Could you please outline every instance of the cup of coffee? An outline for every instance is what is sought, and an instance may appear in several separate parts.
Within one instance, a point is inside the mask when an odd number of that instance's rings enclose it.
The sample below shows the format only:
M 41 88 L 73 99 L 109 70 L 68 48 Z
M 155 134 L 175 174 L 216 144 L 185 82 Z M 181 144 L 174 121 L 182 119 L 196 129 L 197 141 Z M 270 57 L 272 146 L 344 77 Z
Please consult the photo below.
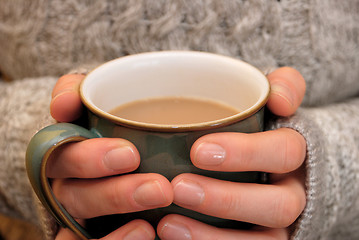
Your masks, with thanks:
M 39 131 L 30 141 L 26 156 L 26 163 L 29 179 L 37 195 L 45 207 L 62 226 L 70 228 L 82 239 L 100 237 L 99 232 L 109 232 L 134 219 L 143 218 L 155 226 L 163 216 L 172 213 L 181 214 L 220 227 L 240 228 L 244 226 L 237 222 L 205 215 L 172 204 L 168 207 L 132 213 L 107 216 L 89 220 L 86 228 L 79 225 L 56 199 L 46 176 L 46 165 L 50 155 L 57 147 L 70 142 L 80 141 L 91 138 L 110 137 L 127 139 L 137 147 L 141 157 L 140 167 L 134 172 L 143 173 L 152 172 L 162 174 L 170 180 L 182 173 L 192 173 L 229 181 L 265 183 L 265 174 L 260 172 L 228 172 L 208 171 L 197 168 L 190 162 L 190 150 L 193 143 L 201 136 L 216 132 L 240 132 L 249 133 L 263 131 L 264 107 L 269 96 L 270 86 L 264 74 L 254 67 L 240 60 L 210 53 L 187 51 L 164 51 L 137 54 L 115 59 L 96 68 L 85 77 L 80 88 L 81 99 L 88 112 L 87 123 L 82 126 L 69 123 L 60 123 L 49 126 Z

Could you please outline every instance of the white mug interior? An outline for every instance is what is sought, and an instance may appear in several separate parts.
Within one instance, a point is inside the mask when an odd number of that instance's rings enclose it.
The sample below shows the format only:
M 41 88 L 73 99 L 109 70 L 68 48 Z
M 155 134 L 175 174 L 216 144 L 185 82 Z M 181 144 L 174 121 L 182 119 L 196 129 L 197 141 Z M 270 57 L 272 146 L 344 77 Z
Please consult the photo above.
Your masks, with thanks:
M 239 110 L 239 113 L 228 118 L 210 122 L 192 125 L 214 125 L 245 118 L 254 113 L 264 106 L 269 94 L 269 83 L 264 74 L 256 68 L 240 60 L 210 53 L 187 51 L 164 51 L 162 52 L 153 52 L 127 56 L 110 61 L 96 68 L 87 75 L 81 85 L 81 94 L 82 100 L 87 107 L 96 114 L 120 123 L 139 125 L 143 127 L 164 127 L 156 124 L 149 124 L 134 122 L 111 115 L 108 112 L 120 105 L 136 100 L 156 97 L 177 96 L 191 97 L 214 100 L 231 106 Z

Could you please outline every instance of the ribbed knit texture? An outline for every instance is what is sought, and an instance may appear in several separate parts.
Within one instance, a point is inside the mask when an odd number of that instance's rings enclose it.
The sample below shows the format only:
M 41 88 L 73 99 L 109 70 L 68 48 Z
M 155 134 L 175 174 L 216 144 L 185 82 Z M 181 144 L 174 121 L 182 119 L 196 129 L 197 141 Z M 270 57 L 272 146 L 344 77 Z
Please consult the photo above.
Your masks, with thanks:
M 359 192 L 358 188 L 359 160 L 359 134 L 358 130 L 359 116 L 359 0 L 199 0 L 126 0 L 121 1 L 107 0 L 88 1 L 72 0 L 52 0 L 14 1 L 0 0 L 0 70 L 4 75 L 13 79 L 13 83 L 0 82 L 0 160 L 0 211 L 42 225 L 47 239 L 52 239 L 56 229 L 53 221 L 41 208 L 37 209 L 25 172 L 24 157 L 27 143 L 32 134 L 42 125 L 51 123 L 48 112 L 51 90 L 57 77 L 73 69 L 83 73 L 102 62 L 125 55 L 139 52 L 174 49 L 208 51 L 240 58 L 267 72 L 284 65 L 296 67 L 303 75 L 307 83 L 307 91 L 303 106 L 295 116 L 283 119 L 277 119 L 269 124 L 267 128 L 290 127 L 302 133 L 307 141 L 307 193 L 308 203 L 297 224 L 293 239 L 359 239 Z
M 296 130 L 302 134 L 307 140 L 307 159 L 306 163 L 307 175 L 306 186 L 307 184 L 307 204 L 306 208 L 298 222 L 298 227 L 292 239 L 359 239 L 359 143 L 359 128 L 357 127 L 359 122 L 359 99 L 355 99 L 344 103 L 330 105 L 320 108 L 301 108 L 294 116 L 287 119 L 278 119 L 270 124 L 268 128 L 290 127 Z

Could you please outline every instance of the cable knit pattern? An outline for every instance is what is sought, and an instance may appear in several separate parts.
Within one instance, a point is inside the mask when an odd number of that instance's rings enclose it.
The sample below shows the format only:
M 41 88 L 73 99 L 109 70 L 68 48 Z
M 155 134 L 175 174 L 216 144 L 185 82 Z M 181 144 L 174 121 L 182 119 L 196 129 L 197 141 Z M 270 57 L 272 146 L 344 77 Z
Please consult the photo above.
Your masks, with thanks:
M 191 1 L 179 0 L 79 1 L 75 0 L 53 1 L 39 0 L 26 2 L 26 6 L 20 6 L 14 1 L 3 0 L 0 12 L 0 50 L 3 56 L 0 60 L 1 69 L 6 75 L 16 79 L 25 77 L 62 74 L 84 63 L 99 63 L 124 55 L 147 51 L 174 49 L 189 49 L 213 52 L 242 58 L 262 69 L 272 68 L 283 65 L 291 65 L 302 72 L 309 84 L 305 105 L 314 105 L 341 100 L 349 96 L 355 96 L 359 91 L 359 84 L 354 84 L 359 73 L 358 47 L 359 15 L 358 0 L 345 1 L 329 0 L 284 0 L 280 1 L 270 0 L 225 0 L 221 1 L 211 0 Z M 333 97 L 327 99 L 328 94 Z M 340 92 L 335 90 L 341 88 Z
M 8 41 L 7 45 L 1 47 L 2 52 L 6 52 L 5 56 L 12 56 L 12 62 L 17 61 L 16 67 L 5 59 L 1 60 L 0 64 L 6 74 L 15 78 L 48 74 L 62 74 L 79 65 L 96 59 L 99 63 L 119 56 L 141 52 L 169 49 L 188 49 L 210 51 L 230 55 L 241 55 L 249 61 L 261 67 L 276 66 L 276 62 L 273 55 L 278 52 L 280 32 L 272 27 L 280 24 L 279 6 L 266 0 L 240 1 L 191 1 L 155 0 L 145 1 L 141 0 L 121 1 L 67 1 L 33 1 L 29 3 L 32 14 L 27 13 L 25 18 L 20 14 L 16 14 L 13 20 L 0 23 L 0 28 L 3 40 L 16 39 L 26 39 L 26 41 Z M 25 52 L 20 55 L 15 54 L 20 46 Z M 9 12 L 13 13 L 20 11 L 14 6 Z M 14 33 L 11 29 L 14 25 L 20 30 Z M 31 69 L 29 63 L 35 63 Z M 15 4 L 9 1 L 10 6 Z M 265 30 L 263 35 L 261 29 Z
M 94 66 L 120 56 L 142 52 L 173 49 L 207 51 L 240 58 L 267 72 L 284 65 L 295 67 L 303 74 L 307 83 L 307 91 L 302 108 L 293 117 L 271 121 L 267 128 L 290 127 L 301 133 L 307 140 L 306 180 L 308 204 L 298 220 L 293 239 L 299 240 L 334 239 L 359 239 L 359 149 L 359 97 L 359 0 L 195 0 L 128 0 L 124 1 L 104 0 L 48 0 L 18 1 L 0 0 L 0 72 L 16 81 L 10 84 L 0 81 L 0 142 L 0 211 L 9 215 L 26 219 L 42 226 L 46 239 L 52 239 L 57 230 L 54 222 L 41 207 L 34 208 L 38 202 L 33 200 L 29 184 L 25 176 L 24 157 L 27 142 L 30 137 L 41 125 L 50 123 L 48 108 L 51 90 L 57 77 L 75 68 L 74 72 L 85 73 Z

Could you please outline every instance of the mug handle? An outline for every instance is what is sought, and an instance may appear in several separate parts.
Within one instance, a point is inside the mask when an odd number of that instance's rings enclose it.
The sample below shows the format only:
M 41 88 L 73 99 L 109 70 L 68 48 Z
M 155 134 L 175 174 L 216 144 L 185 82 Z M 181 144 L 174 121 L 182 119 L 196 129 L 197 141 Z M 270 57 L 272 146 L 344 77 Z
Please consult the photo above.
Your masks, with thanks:
M 33 136 L 27 148 L 26 155 L 26 168 L 29 180 L 37 196 L 44 206 L 62 227 L 69 228 L 83 240 L 86 240 L 92 238 L 89 234 L 65 209 L 58 201 L 54 195 L 47 177 L 46 176 L 46 165 L 51 154 L 55 149 L 64 144 L 72 142 L 77 142 L 92 138 L 97 138 L 102 136 L 97 135 L 89 130 L 74 124 L 66 123 L 58 123 L 46 127 L 42 129 Z

